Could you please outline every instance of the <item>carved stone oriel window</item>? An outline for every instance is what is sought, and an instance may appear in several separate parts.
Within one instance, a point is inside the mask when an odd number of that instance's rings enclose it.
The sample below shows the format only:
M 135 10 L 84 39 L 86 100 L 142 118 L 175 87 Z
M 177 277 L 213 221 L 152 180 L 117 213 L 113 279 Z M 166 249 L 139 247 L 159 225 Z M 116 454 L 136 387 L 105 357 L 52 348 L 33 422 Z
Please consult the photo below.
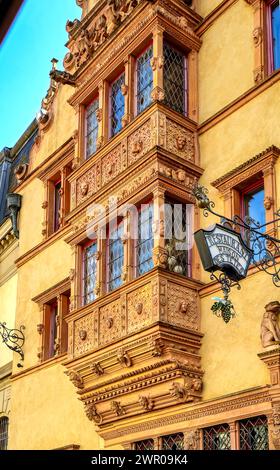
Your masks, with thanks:
M 83 278 L 84 294 L 84 304 L 87 304 L 95 300 L 96 279 L 97 269 L 97 242 L 91 242 L 90 245 L 84 248 Z
M 107 276 L 107 288 L 108 292 L 112 291 L 118 287 L 122 284 L 122 273 L 124 258 L 124 250 L 122 237 L 123 235 L 123 224 L 121 221 L 117 226 L 111 229 L 108 234 L 108 243 Z
M 137 59 L 136 65 L 137 87 L 136 99 L 137 103 L 137 114 L 141 113 L 152 101 L 151 98 L 151 94 L 153 87 L 153 72 L 151 64 L 151 60 L 153 56 L 153 47 L 149 46 Z
M 122 128 L 122 119 L 124 115 L 125 103 L 124 95 L 122 90 L 125 83 L 125 74 L 123 73 L 111 84 L 110 95 L 110 112 L 111 136 L 113 136 L 120 132 Z
M 135 450 L 141 451 L 145 451 L 154 450 L 154 440 L 152 439 L 147 439 L 145 440 L 136 442 L 134 445 Z
M 152 251 L 153 249 L 153 235 L 152 231 L 153 215 L 153 203 L 143 204 L 140 209 L 138 215 L 138 237 L 136 243 L 136 276 L 140 276 L 145 273 L 151 270 L 153 267 Z
M 231 446 L 230 432 L 230 428 L 228 424 L 222 424 L 220 425 L 211 427 L 203 429 L 203 450 L 230 450 Z
M 269 450 L 268 432 L 268 428 L 267 419 L 265 416 L 256 417 L 240 421 L 239 420 L 240 450 Z
M 8 417 L 4 417 L 6 416 L 0 418 L 0 450 L 7 450 L 8 444 L 8 433 L 9 421 Z
M 165 450 L 183 450 L 184 448 L 184 434 L 182 433 L 176 433 L 178 434 L 174 434 L 162 437 L 162 449 Z
M 186 58 L 184 54 L 167 43 L 164 43 L 164 88 L 165 98 L 164 100 L 165 104 L 174 110 L 182 114 L 186 113 L 187 106 L 186 99 L 187 101 L 186 78 Z
M 86 144 L 86 158 L 88 158 L 95 153 L 97 149 L 98 129 L 98 124 L 97 113 L 99 106 L 99 99 L 98 97 L 93 100 L 91 104 L 87 106 L 86 111 L 86 130 L 85 134 Z

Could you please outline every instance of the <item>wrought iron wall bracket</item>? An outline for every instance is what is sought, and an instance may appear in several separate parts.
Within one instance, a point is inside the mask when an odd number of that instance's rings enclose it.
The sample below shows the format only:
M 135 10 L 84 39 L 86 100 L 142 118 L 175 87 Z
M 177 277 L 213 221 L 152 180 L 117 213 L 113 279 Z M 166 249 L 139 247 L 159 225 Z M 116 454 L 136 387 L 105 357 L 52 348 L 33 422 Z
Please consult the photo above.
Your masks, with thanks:
M 280 240 L 266 232 L 266 228 L 270 226 L 279 228 L 280 216 L 280 208 L 275 214 L 276 218 L 262 225 L 260 223 L 249 217 L 241 218 L 240 216 L 236 215 L 231 219 L 220 214 L 214 210 L 215 206 L 214 202 L 209 199 L 208 194 L 208 190 L 204 187 L 198 184 L 193 189 L 193 194 L 197 201 L 198 207 L 203 210 L 204 217 L 208 217 L 209 212 L 220 219 L 220 224 L 231 228 L 240 232 L 246 244 L 253 252 L 251 263 L 256 266 L 258 270 L 262 271 L 271 276 L 273 284 L 277 287 L 280 287 L 280 266 L 279 262 L 280 256 Z
M 21 326 L 20 329 L 8 329 L 5 322 L 1 323 L 0 321 L 0 336 L 2 337 L 2 341 L 8 348 L 17 353 L 20 355 L 22 362 L 24 359 L 23 346 L 25 341 L 25 337 L 23 331 L 26 328 L 23 326 Z M 21 363 L 17 363 L 17 367 L 23 367 Z

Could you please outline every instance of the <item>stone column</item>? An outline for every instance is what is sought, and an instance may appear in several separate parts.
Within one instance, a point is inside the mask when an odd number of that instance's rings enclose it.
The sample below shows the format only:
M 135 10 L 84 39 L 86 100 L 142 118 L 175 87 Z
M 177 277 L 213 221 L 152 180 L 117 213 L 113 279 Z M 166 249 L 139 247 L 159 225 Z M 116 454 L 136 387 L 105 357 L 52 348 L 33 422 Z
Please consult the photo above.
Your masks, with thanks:
M 163 75 L 164 59 L 163 30 L 160 26 L 156 26 L 153 32 L 153 57 L 151 60 L 151 64 L 153 71 L 153 89 L 151 93 L 151 97 L 153 101 L 164 101 L 164 73 Z
M 125 62 L 125 82 L 122 86 L 122 93 L 124 97 L 125 103 L 124 111 L 124 115 L 122 119 L 122 127 L 126 127 L 132 119 L 133 115 L 133 110 L 132 108 L 134 95 L 133 76 L 133 60 L 132 56 L 128 56 L 127 60 Z
M 188 117 L 196 122 L 198 121 L 198 51 L 193 50 L 189 53 L 188 60 Z
M 153 262 L 155 266 L 166 268 L 167 266 L 167 257 L 168 259 L 167 250 L 165 249 L 164 226 L 164 219 L 165 215 L 164 211 L 165 195 L 165 190 L 161 188 L 154 189 L 153 196 L 154 217 L 153 228 L 154 241 L 153 256 Z

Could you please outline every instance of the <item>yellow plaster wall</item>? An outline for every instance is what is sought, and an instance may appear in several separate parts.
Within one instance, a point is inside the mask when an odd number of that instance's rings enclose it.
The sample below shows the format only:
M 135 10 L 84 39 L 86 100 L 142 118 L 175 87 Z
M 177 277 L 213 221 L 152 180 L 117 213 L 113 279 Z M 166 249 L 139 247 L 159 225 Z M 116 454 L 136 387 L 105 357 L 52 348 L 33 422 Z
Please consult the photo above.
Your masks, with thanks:
M 78 399 L 74 386 L 64 373 L 66 369 L 59 363 L 28 375 L 12 383 L 12 395 L 9 440 L 9 450 L 50 450 L 72 444 L 77 444 L 81 446 L 81 450 L 90 449 L 103 449 L 103 439 L 98 437 L 95 431 L 95 425 L 89 421 L 84 412 L 82 403 Z
M 43 227 L 42 224 L 44 220 L 44 211 L 42 208 L 42 203 L 44 200 L 44 190 L 43 183 L 37 178 L 35 178 L 26 186 L 22 189 L 21 194 L 23 197 L 19 220 L 20 237 L 19 252 L 19 256 L 23 255 L 32 248 L 43 241 L 42 232 Z
M 0 286 L 0 322 L 6 322 L 8 328 L 13 328 L 15 324 L 16 304 L 17 282 L 17 275 L 14 276 L 7 280 L 4 284 Z M 0 368 L 13 360 L 13 354 L 11 350 L 7 348 L 7 346 L 3 344 L 1 339 L 0 344 Z M 20 356 L 16 356 L 16 360 L 18 360 Z M 17 325 L 21 325 L 20 324 L 17 319 Z
M 58 91 L 53 103 L 53 121 L 47 131 L 41 133 L 41 140 L 39 146 L 34 145 L 31 155 L 31 166 L 33 170 L 35 168 L 44 161 L 73 135 L 74 131 L 78 128 L 78 113 L 76 114 L 73 108 L 69 105 L 68 100 L 74 93 L 74 88 L 68 85 L 59 86 Z
M 71 252 L 70 247 L 62 240 L 60 240 L 47 248 L 27 263 L 20 267 L 18 273 L 20 290 L 18 294 L 17 317 L 17 323 L 26 325 L 26 344 L 29 346 L 25 348 L 25 352 L 24 369 L 37 364 L 37 352 L 39 345 L 39 337 L 36 326 L 41 320 L 39 306 L 34 302 L 31 299 L 68 277 L 71 265 Z
M 210 309 L 214 302 L 213 297 L 218 296 L 223 297 L 220 291 L 201 300 L 202 314 L 202 331 L 205 335 L 202 344 L 201 352 L 202 360 L 202 367 L 205 371 L 203 398 L 208 399 L 251 388 L 268 384 L 270 380 L 267 368 L 262 361 L 258 358 L 257 354 L 263 351 L 260 339 L 260 326 L 264 311 L 264 307 L 268 302 L 279 299 L 279 292 L 270 279 L 264 273 L 258 273 L 249 277 L 241 282 L 242 290 L 240 291 L 233 287 L 230 297 L 234 305 L 237 315 L 227 324 L 220 318 L 216 317 Z
M 240 0 L 228 8 L 202 36 L 202 46 L 199 53 L 199 116 L 200 122 L 203 122 L 254 85 L 253 77 L 254 61 L 254 48 L 252 36 L 253 24 L 253 12 L 243 0 Z
M 203 17 L 207 16 L 210 13 L 220 4 L 221 4 L 223 0 L 194 0 L 194 5 L 195 11 Z

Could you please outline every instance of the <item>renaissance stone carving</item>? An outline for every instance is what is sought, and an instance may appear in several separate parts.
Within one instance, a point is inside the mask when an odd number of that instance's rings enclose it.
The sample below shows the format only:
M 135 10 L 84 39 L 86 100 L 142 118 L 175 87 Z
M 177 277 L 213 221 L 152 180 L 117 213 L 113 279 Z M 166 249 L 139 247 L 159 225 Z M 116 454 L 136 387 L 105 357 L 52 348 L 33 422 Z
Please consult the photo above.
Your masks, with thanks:
M 153 357 L 158 357 L 162 356 L 163 352 L 163 348 L 164 346 L 160 339 L 155 339 L 151 341 L 150 345 L 151 349 L 151 353 Z
M 253 39 L 255 47 L 259 46 L 261 44 L 263 36 L 262 28 L 260 27 L 256 27 L 253 31 Z
M 51 77 L 49 89 L 46 94 L 41 103 L 41 109 L 37 116 L 37 120 L 39 125 L 40 130 L 46 130 L 52 122 L 53 116 L 52 106 L 56 95 L 58 90 L 58 83 Z M 57 60 L 52 58 L 52 72 L 55 72 L 56 68 Z
M 92 363 L 91 365 L 91 369 L 93 373 L 94 373 L 98 376 L 100 376 L 104 374 L 104 370 L 99 362 L 95 362 L 97 363 Z
M 154 400 L 153 400 L 149 397 L 143 396 L 139 396 L 139 400 L 138 401 L 141 407 L 146 411 L 152 411 L 154 408 Z
M 79 332 L 79 336 L 82 341 L 86 341 L 85 340 L 87 336 L 87 331 L 85 330 L 80 330 Z
M 125 414 L 125 410 L 123 406 L 117 401 L 112 401 L 111 404 L 111 409 L 115 414 L 117 416 L 121 416 Z
M 190 402 L 194 401 L 195 395 L 201 392 L 202 390 L 202 380 L 199 378 L 194 378 L 192 379 L 188 379 L 184 384 L 176 382 L 173 382 L 173 383 L 170 389 L 170 393 L 171 397 L 175 398 L 177 401 Z
M 174 283 L 168 283 L 167 294 L 167 309 L 168 321 L 173 324 L 179 326 L 192 329 L 197 331 L 199 327 L 199 322 L 198 302 L 197 295 L 195 291 L 186 287 L 178 285 Z
M 273 407 L 272 421 L 273 427 L 272 426 L 271 436 L 273 444 L 276 450 L 280 450 L 280 404 L 278 404 Z
M 131 292 L 127 296 L 127 309 L 129 313 L 128 332 L 131 333 L 140 329 L 152 322 L 152 309 L 151 288 L 151 284 L 149 283 Z
M 198 430 L 192 430 L 188 432 L 185 432 L 184 435 L 184 449 L 187 450 L 199 450 L 199 434 Z
M 121 349 L 118 350 L 117 355 L 117 359 L 120 364 L 124 367 L 130 367 L 132 366 L 132 362 L 131 358 L 130 358 L 128 353 L 121 348 Z
M 194 161 L 195 155 L 194 134 L 182 126 L 167 118 L 166 124 L 167 128 L 167 149 L 171 152 L 180 156 L 185 159 L 190 161 Z
M 84 383 L 82 378 L 78 372 L 74 371 L 69 371 L 65 372 L 69 377 L 70 381 L 74 384 L 74 386 L 80 389 L 83 389 L 84 387 Z
M 261 338 L 262 346 L 265 348 L 274 344 L 280 341 L 280 329 L 278 321 L 280 310 L 280 303 L 277 301 L 273 301 L 265 306 L 265 311 L 261 325 Z
M 90 421 L 93 421 L 98 425 L 102 424 L 103 419 L 101 415 L 98 412 L 95 404 L 88 404 L 90 405 L 86 405 L 85 409 L 86 413 L 86 415 Z
M 21 163 L 15 168 L 14 173 L 18 183 L 21 183 L 25 178 L 27 176 L 28 170 L 29 165 L 26 163 Z

